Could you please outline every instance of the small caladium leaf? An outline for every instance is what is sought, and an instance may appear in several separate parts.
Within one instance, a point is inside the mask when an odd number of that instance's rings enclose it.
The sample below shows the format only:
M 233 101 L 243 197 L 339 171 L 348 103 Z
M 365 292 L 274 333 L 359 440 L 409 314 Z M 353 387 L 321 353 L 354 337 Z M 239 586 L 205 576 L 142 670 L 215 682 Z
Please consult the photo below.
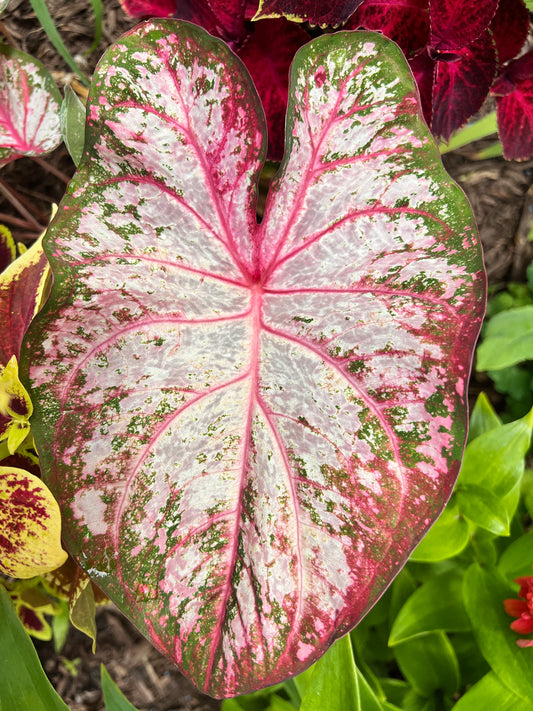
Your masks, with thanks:
M 404 0 L 365 0 L 347 22 L 343 28 L 348 29 L 356 29 L 360 27 L 370 30 L 378 30 L 394 41 L 400 46 L 407 57 L 411 57 L 424 48 L 429 43 L 429 11 L 428 0 L 413 0 L 407 4 Z
M 494 43 L 488 31 L 467 47 L 456 51 L 451 57 L 441 56 L 436 64 L 433 90 L 431 127 L 434 135 L 448 141 L 452 132 L 460 127 L 475 113 L 481 108 L 490 89 L 496 69 L 496 57 Z
M 295 52 L 311 38 L 298 24 L 288 22 L 284 19 L 254 22 L 253 33 L 250 38 L 237 53 L 246 66 L 254 82 L 267 117 L 268 127 L 268 159 L 280 161 L 283 155 L 285 133 L 285 118 L 288 94 L 289 69 Z
M 254 19 L 260 19 L 284 17 L 291 21 L 302 22 L 308 22 L 313 26 L 327 26 L 338 27 L 346 21 L 364 0 L 331 0 L 327 3 L 318 3 L 314 0 L 259 0 L 259 8 Z
M 533 154 L 533 51 L 530 51 L 516 60 L 510 62 L 493 86 L 491 92 L 496 97 L 499 137 L 502 144 L 504 157 L 509 160 L 524 160 L 530 158 Z
M 65 89 L 65 95 L 60 108 L 60 126 L 63 139 L 69 153 L 76 166 L 78 166 L 82 156 L 84 144 L 85 132 L 85 107 L 77 95 L 69 85 Z
M 67 554 L 61 547 L 60 538 L 61 521 L 59 507 L 46 485 L 38 478 L 24 470 L 13 467 L 0 466 L 0 562 L 0 571 L 6 575 L 18 578 L 30 578 L 60 566 L 66 560 Z
M 527 38 L 529 27 L 529 12 L 523 0 L 500 0 L 497 11 L 490 26 L 491 31 L 496 45 L 498 62 L 501 65 L 515 57 L 519 52 L 523 46 Z
M 439 52 L 453 52 L 464 48 L 482 36 L 488 28 L 496 12 L 498 5 L 498 0 L 429 0 L 431 30 L 430 43 L 433 49 Z
M 23 358 L 37 414 L 32 422 L 45 478 L 62 504 L 66 545 L 92 578 L 197 685 L 214 696 L 231 696 L 280 681 L 307 668 L 375 602 L 449 498 L 460 463 L 466 429 L 466 380 L 484 306 L 484 278 L 473 216 L 463 193 L 447 176 L 419 110 L 412 76 L 398 47 L 378 34 L 343 32 L 321 36 L 298 51 L 291 70 L 286 153 L 270 193 L 261 225 L 256 222 L 256 184 L 266 152 L 265 121 L 251 78 L 228 47 L 192 24 L 157 20 L 136 27 L 107 52 L 96 71 L 89 99 L 86 153 L 45 241 L 55 276 L 51 297 L 30 328 Z
M 0 441 L 7 440 L 8 454 L 14 454 L 30 432 L 29 418 L 33 412 L 33 408 L 30 397 L 18 378 L 18 365 L 16 356 L 12 356 L 5 367 L 0 365 Z
M 53 79 L 43 65 L 31 56 L 21 53 L 6 45 L 0 45 L 0 167 L 23 155 L 37 155 L 49 152 L 56 148 L 61 142 L 61 135 L 59 121 L 59 109 L 61 97 Z
M 50 279 L 50 272 L 49 265 L 42 247 L 42 237 L 0 274 L 0 365 L 6 365 L 12 356 L 20 357 L 20 349 L 23 337 L 31 321 L 44 302 L 47 295 Z

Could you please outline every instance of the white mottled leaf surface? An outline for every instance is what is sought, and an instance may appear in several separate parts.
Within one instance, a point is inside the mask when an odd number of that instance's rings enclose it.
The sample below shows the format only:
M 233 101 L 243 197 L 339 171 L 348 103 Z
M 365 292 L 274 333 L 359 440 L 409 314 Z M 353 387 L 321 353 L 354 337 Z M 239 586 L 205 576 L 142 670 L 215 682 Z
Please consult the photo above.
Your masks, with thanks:
M 51 76 L 41 63 L 29 55 L 17 51 L 6 45 L 0 45 L 0 167 L 21 156 L 31 156 L 51 152 L 62 142 L 59 121 L 60 94 Z
M 34 427 L 45 478 L 63 508 L 65 542 L 84 568 L 154 643 L 208 694 L 227 697 L 280 681 L 307 668 L 375 602 L 443 507 L 452 490 L 462 454 L 466 420 L 465 394 L 472 352 L 484 308 L 484 277 L 473 217 L 463 194 L 446 174 L 419 111 L 413 80 L 397 47 L 375 33 L 345 33 L 322 36 L 301 49 L 293 62 L 285 158 L 272 185 L 262 223 L 255 221 L 256 183 L 266 148 L 264 116 L 246 70 L 224 44 L 190 24 L 154 20 L 130 32 L 108 51 L 96 72 L 88 108 L 86 153 L 46 241 L 55 281 L 51 299 L 29 333 L 26 365 L 36 412 Z

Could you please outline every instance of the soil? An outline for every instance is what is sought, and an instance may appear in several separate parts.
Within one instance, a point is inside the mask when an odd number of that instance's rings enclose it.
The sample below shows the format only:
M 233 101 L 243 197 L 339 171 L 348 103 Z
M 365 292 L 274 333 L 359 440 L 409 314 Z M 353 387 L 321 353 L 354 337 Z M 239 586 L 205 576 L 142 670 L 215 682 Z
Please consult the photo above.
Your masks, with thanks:
M 75 629 L 71 630 L 60 655 L 56 655 L 52 643 L 35 642 L 45 670 L 53 684 L 72 711 L 99 711 L 104 709 L 100 688 L 100 663 L 104 663 L 111 676 L 131 702 L 141 711 L 213 711 L 220 708 L 220 703 L 202 694 L 150 645 L 115 607 L 100 608 L 97 615 L 98 634 L 96 654 L 92 655 L 90 639 Z M 444 156 L 444 165 L 466 192 L 476 216 L 483 246 L 490 289 L 494 292 L 504 288 L 511 281 L 526 282 L 526 269 L 533 259 L 533 242 L 528 238 L 533 214 L 533 161 L 512 164 L 500 158 L 476 160 L 477 151 L 489 144 L 488 140 Z M 10 226 L 16 241 L 31 242 L 47 224 L 52 204 L 60 200 L 74 167 L 64 146 L 38 161 L 23 158 L 6 166 L 0 177 L 0 221 Z M 103 36 L 98 48 L 87 55 L 93 41 L 93 22 L 90 2 L 86 0 L 47 0 L 47 5 L 63 40 L 87 74 L 91 74 L 99 58 L 108 45 L 136 23 L 123 13 L 117 0 L 105 0 Z M 10 44 L 40 59 L 53 74 L 60 86 L 69 82 L 72 76 L 40 27 L 29 0 L 12 0 L 0 18 L 0 28 Z M 486 380 L 474 374 L 471 385 L 472 397 L 488 386 Z M 7 190 L 15 194 L 18 208 L 6 196 Z M 497 408 L 500 396 L 491 390 L 491 399 Z

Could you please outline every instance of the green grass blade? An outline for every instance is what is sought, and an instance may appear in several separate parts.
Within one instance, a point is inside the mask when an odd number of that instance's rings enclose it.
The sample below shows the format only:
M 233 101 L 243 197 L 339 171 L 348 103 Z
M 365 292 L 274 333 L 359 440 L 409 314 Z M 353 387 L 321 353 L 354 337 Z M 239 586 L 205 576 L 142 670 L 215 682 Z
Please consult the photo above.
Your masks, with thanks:
M 100 42 L 102 35 L 103 11 L 103 7 L 102 0 L 91 0 L 95 26 L 93 43 L 89 49 L 86 54 L 91 54 L 98 46 Z
M 55 25 L 54 21 L 48 10 L 45 0 L 30 0 L 33 9 L 41 25 L 55 48 L 68 65 L 80 78 L 83 84 L 89 86 L 90 83 L 88 79 L 83 73 L 64 44 Z
M 497 132 L 497 126 L 496 113 L 493 112 L 466 126 L 453 134 L 448 144 L 443 143 L 439 144 L 441 154 L 447 153 L 493 134 Z

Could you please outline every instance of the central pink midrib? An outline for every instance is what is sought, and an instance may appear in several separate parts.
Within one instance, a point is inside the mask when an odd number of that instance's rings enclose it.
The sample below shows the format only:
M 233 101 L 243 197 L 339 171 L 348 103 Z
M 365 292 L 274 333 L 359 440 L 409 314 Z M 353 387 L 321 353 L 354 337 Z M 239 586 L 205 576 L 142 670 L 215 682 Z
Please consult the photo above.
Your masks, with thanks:
M 211 637 L 209 658 L 206 667 L 204 688 L 209 689 L 218 652 L 221 647 L 223 634 L 223 626 L 226 619 L 226 609 L 232 590 L 232 579 L 237 559 L 241 513 L 243 508 L 243 495 L 247 481 L 247 468 L 251 437 L 253 413 L 257 397 L 257 389 L 259 381 L 260 355 L 261 317 L 263 298 L 262 290 L 257 285 L 252 291 L 251 303 L 252 339 L 250 351 L 250 363 L 248 374 L 251 384 L 249 392 L 248 412 L 246 419 L 246 429 L 243 435 L 243 449 L 241 473 L 239 489 L 235 511 L 235 522 L 233 534 L 233 545 L 228 554 L 228 567 L 223 598 L 219 603 L 218 621 Z

